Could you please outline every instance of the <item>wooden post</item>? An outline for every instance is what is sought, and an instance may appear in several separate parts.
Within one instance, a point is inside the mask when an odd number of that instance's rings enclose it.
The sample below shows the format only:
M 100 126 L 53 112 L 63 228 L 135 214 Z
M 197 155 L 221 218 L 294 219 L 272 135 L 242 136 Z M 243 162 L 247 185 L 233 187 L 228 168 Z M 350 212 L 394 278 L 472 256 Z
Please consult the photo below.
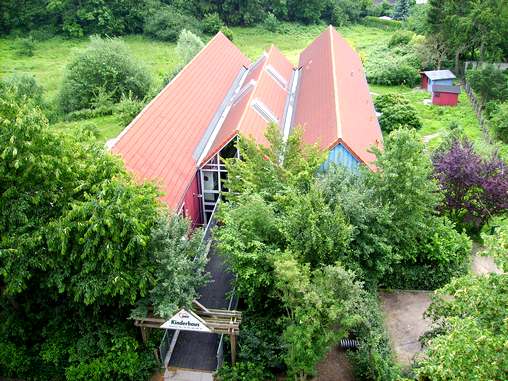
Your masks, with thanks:
M 147 334 L 146 327 L 141 326 L 140 328 L 141 330 L 141 334 L 143 342 L 145 345 L 147 342 Z
M 231 352 L 231 359 L 232 365 L 235 365 L 236 361 L 236 352 L 237 340 L 235 332 L 230 334 Z

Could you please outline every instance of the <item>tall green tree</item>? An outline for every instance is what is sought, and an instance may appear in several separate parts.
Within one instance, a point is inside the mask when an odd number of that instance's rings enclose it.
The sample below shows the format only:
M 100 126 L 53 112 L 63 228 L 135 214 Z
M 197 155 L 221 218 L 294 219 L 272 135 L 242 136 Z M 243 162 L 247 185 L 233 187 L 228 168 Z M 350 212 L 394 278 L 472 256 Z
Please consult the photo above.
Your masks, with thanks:
M 411 7 L 410 0 L 398 0 L 395 6 L 394 13 L 393 15 L 395 19 L 400 20 L 406 20 L 409 16 L 411 9 Z
M 191 234 L 189 222 L 178 217 L 169 216 L 158 200 L 159 193 L 153 184 L 137 184 L 125 170 L 119 160 L 109 154 L 85 131 L 76 136 L 56 135 L 48 127 L 48 123 L 40 110 L 10 90 L 0 95 L 0 195 L 0 376 L 40 380 L 61 379 L 65 377 L 70 380 L 105 379 L 129 380 L 147 378 L 154 359 L 136 335 L 132 323 L 125 320 L 137 303 L 151 304 L 160 316 L 166 316 L 182 305 L 189 305 L 196 294 L 196 288 L 203 283 L 204 259 L 200 233 Z M 122 353 L 120 364 L 115 363 L 114 354 Z M 87 348 L 86 355 L 80 352 L 80 346 Z
M 356 304 L 361 302 L 365 296 L 360 283 L 354 280 L 354 274 L 346 271 L 339 265 L 330 265 L 311 271 L 308 265 L 300 263 L 287 253 L 278 257 L 275 261 L 276 290 L 281 293 L 281 300 L 287 312 L 282 340 L 287 346 L 287 352 L 284 358 L 288 369 L 288 376 L 300 381 L 307 380 L 311 376 L 315 375 L 316 366 L 330 349 L 332 345 L 337 344 L 340 339 L 345 337 L 352 328 L 359 323 L 361 317 L 356 309 Z

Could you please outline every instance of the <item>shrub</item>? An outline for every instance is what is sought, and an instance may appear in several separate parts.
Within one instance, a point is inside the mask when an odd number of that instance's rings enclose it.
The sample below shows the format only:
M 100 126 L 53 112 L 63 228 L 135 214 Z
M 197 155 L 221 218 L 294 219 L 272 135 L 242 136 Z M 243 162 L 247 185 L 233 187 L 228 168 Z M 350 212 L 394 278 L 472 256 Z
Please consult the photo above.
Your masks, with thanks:
M 483 104 L 491 100 L 498 100 L 503 101 L 508 99 L 508 82 L 504 73 L 492 65 L 486 65 L 484 68 L 475 70 L 469 70 L 466 74 L 467 81 L 475 92 L 479 95 Z
M 204 44 L 200 38 L 193 33 L 185 29 L 183 29 L 179 36 L 177 46 L 177 52 L 181 59 L 181 65 L 184 66 L 191 61 L 194 56 L 204 47 Z
M 367 26 L 376 27 L 382 29 L 391 30 L 395 30 L 400 29 L 402 25 L 400 21 L 394 20 L 389 20 L 381 19 L 377 17 L 370 16 L 366 16 L 363 20 L 363 24 Z
M 363 317 L 351 333 L 359 342 L 359 346 L 357 351 L 348 351 L 347 355 L 353 366 L 355 378 L 359 380 L 379 380 L 390 381 L 399 380 L 400 372 L 396 365 L 391 351 L 391 347 L 388 335 L 385 329 L 383 315 L 376 295 L 369 293 L 357 307 L 359 315 Z
M 224 25 L 218 13 L 211 13 L 206 15 L 204 19 L 202 20 L 202 24 L 203 32 L 209 34 L 213 35 L 219 32 Z
M 507 166 L 503 161 L 496 157 L 485 159 L 476 153 L 472 141 L 455 139 L 445 149 L 437 151 L 433 158 L 435 176 L 438 180 L 445 196 L 442 211 L 461 227 L 476 235 L 491 217 L 508 212 L 508 200 L 506 196 L 508 192 L 508 181 Z
M 406 30 L 400 30 L 393 33 L 388 44 L 388 47 L 393 48 L 391 47 L 402 45 L 408 45 L 414 37 L 414 33 Z
M 390 132 L 398 128 L 403 127 L 413 128 L 418 129 L 422 127 L 421 122 L 418 117 L 416 109 L 410 104 L 408 100 L 401 95 L 395 94 L 378 95 L 375 99 L 375 106 L 377 111 L 382 113 L 379 119 L 381 129 L 385 132 Z
M 388 288 L 401 289 L 434 290 L 445 285 L 453 278 L 466 274 L 469 268 L 469 259 L 471 244 L 466 234 L 457 232 L 453 223 L 445 218 L 436 217 L 428 222 L 429 226 L 422 230 L 422 239 L 417 244 L 418 257 L 414 260 L 405 260 L 398 264 L 397 268 L 382 279 L 381 285 Z
M 499 110 L 500 105 L 502 102 L 494 100 L 491 100 L 486 103 L 484 107 L 484 112 L 487 119 L 491 119 L 494 114 Z
M 280 26 L 279 20 L 277 18 L 273 13 L 269 12 L 265 18 L 263 23 L 263 27 L 267 30 L 272 32 L 276 32 L 279 30 Z
M 223 26 L 220 31 L 231 41 L 233 41 L 234 37 L 233 31 L 229 28 L 227 26 Z
M 11 89 L 13 91 L 15 98 L 19 101 L 23 100 L 27 100 L 31 101 L 34 105 L 39 106 L 43 106 L 43 90 L 41 86 L 39 86 L 36 80 L 33 76 L 26 74 L 15 74 L 11 76 L 4 79 L 0 82 L 0 88 L 4 86 Z
M 227 364 L 223 365 L 219 370 L 216 377 L 218 381 L 266 381 L 274 378 L 273 376 L 265 371 L 257 364 L 249 362 L 237 362 L 233 367 Z
M 419 61 L 415 55 L 411 54 L 403 55 L 404 56 L 397 55 L 392 52 L 379 51 L 374 54 L 369 56 L 365 63 L 367 78 L 369 83 L 384 85 L 401 85 L 414 86 L 420 81 L 419 70 L 419 65 L 414 64 Z
M 505 143 L 508 143 L 508 102 L 499 105 L 496 110 L 492 115 L 490 122 L 495 132 L 496 137 Z
M 19 39 L 17 42 L 17 51 L 18 55 L 22 56 L 26 56 L 30 57 L 34 55 L 35 46 L 35 42 L 33 38 L 30 36 L 28 37 Z
M 506 323 L 506 307 L 508 303 L 508 277 L 504 274 L 491 274 L 487 276 L 475 276 L 471 275 L 456 279 L 435 293 L 431 304 L 425 315 L 433 320 L 433 329 L 425 335 L 427 347 L 415 370 L 418 380 L 497 380 L 506 379 L 508 364 L 508 349 L 506 342 L 508 335 L 508 327 Z
M 59 101 L 62 111 L 68 112 L 92 107 L 99 96 L 106 94 L 112 102 L 118 102 L 124 94 L 130 93 L 134 99 L 143 99 L 149 90 L 151 83 L 151 79 L 146 69 L 132 57 L 127 47 L 120 39 L 104 39 L 93 37 L 88 48 L 71 62 L 67 67 L 59 97 Z
M 137 116 L 144 106 L 145 102 L 133 98 L 131 94 L 123 95 L 120 101 L 116 106 L 116 110 L 120 117 L 123 124 L 127 125 Z
M 161 5 L 159 8 L 149 13 L 145 19 L 144 28 L 144 32 L 151 37 L 165 41 L 176 41 L 183 28 L 199 34 L 201 31 L 200 23 L 195 17 L 185 14 L 171 6 Z

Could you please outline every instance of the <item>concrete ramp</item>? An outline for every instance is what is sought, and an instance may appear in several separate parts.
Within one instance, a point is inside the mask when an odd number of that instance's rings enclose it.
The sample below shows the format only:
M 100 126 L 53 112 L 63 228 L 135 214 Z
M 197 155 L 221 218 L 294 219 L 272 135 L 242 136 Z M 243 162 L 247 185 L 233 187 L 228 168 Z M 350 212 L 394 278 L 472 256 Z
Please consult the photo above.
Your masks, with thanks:
M 164 381 L 213 381 L 213 377 L 212 373 L 203 372 L 188 370 L 175 369 L 169 368 L 171 369 L 166 370 L 164 377 Z

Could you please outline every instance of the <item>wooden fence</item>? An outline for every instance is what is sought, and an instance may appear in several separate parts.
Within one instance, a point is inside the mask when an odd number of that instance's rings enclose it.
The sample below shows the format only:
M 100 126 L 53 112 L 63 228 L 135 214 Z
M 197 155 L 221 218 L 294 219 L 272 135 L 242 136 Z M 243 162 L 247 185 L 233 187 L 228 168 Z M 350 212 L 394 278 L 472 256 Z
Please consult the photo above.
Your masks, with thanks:
M 485 116 L 483 114 L 482 104 L 481 102 L 465 79 L 464 80 L 464 89 L 468 96 L 470 100 L 474 110 L 477 117 L 485 139 L 488 144 L 493 144 L 493 142 L 487 125 Z

